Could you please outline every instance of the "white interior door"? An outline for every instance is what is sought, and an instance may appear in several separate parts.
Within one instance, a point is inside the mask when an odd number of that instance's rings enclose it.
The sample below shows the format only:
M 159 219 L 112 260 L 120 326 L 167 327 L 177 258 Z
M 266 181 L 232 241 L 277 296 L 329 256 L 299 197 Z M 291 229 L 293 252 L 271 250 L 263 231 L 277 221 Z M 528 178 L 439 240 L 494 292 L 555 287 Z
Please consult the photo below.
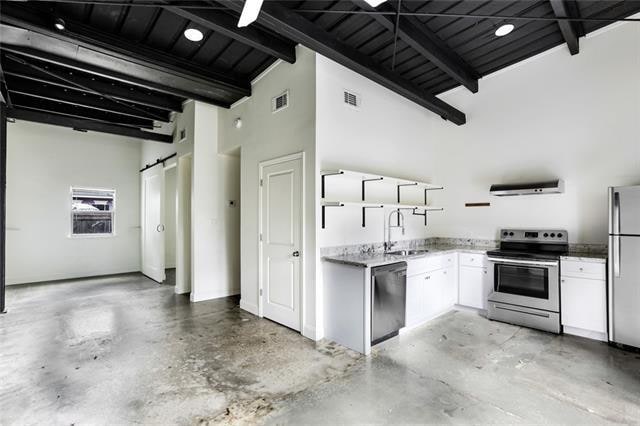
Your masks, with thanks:
M 142 172 L 141 226 L 142 230 L 142 273 L 152 279 L 160 283 L 165 280 L 165 248 L 164 225 L 164 170 L 162 166 L 158 165 Z
M 263 166 L 262 171 L 261 219 L 262 245 L 262 310 L 263 316 L 300 332 L 301 325 L 300 312 L 300 298 L 302 254 L 301 250 L 302 238 L 302 158 L 297 158 L 290 160 Z

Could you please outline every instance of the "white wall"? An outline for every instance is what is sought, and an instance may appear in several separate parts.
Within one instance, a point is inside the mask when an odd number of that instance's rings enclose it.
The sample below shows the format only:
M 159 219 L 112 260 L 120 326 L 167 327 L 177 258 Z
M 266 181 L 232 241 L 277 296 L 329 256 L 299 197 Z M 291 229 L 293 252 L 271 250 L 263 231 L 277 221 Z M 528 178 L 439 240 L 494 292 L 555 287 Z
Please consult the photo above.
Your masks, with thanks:
M 176 268 L 176 248 L 177 216 L 177 166 L 173 166 L 165 169 L 165 197 L 164 201 L 165 205 L 165 268 Z
M 175 115 L 174 143 L 164 144 L 145 141 L 142 150 L 142 165 L 151 164 L 160 158 L 176 153 L 178 158 L 192 154 L 191 171 L 191 186 L 189 194 L 178 193 L 177 203 L 182 206 L 182 212 L 190 212 L 190 219 L 183 221 L 179 216 L 176 248 L 178 268 L 189 263 L 190 270 L 188 283 L 183 270 L 178 270 L 176 291 L 181 293 L 190 288 L 193 302 L 240 294 L 240 209 L 238 205 L 240 198 L 240 163 L 237 157 L 218 153 L 219 126 L 218 122 L 219 108 L 199 102 L 190 101 L 183 104 L 183 112 Z M 183 142 L 179 140 L 180 130 L 186 130 L 186 137 Z M 236 207 L 228 206 L 228 200 L 236 200 Z M 187 245 L 190 250 L 180 250 Z M 166 164 L 170 164 L 177 159 L 172 159 Z M 190 259 L 179 259 L 183 255 Z M 181 197 L 190 197 L 182 201 Z
M 258 237 L 259 218 L 258 205 L 259 183 L 259 162 L 298 152 L 305 152 L 305 209 L 304 248 L 302 252 L 302 259 L 305 266 L 303 278 L 303 335 L 313 338 L 322 331 L 316 328 L 316 283 L 315 279 L 316 251 L 315 219 L 316 197 L 315 123 L 315 54 L 307 49 L 299 46 L 296 50 L 297 59 L 295 64 L 280 63 L 253 84 L 252 96 L 229 110 L 220 110 L 220 152 L 241 150 L 241 244 L 242 248 L 241 269 L 241 308 L 258 314 Z M 286 90 L 290 90 L 290 106 L 274 114 L 271 111 L 271 99 Z M 243 126 L 239 130 L 234 127 L 233 122 L 238 117 L 242 118 Z
M 622 24 L 581 40 L 581 52 L 574 57 L 562 46 L 480 80 L 480 91 L 473 95 L 465 89 L 454 90 L 441 98 L 467 113 L 467 125 L 456 126 L 370 81 L 322 57 L 317 56 L 317 137 L 318 161 L 323 169 L 338 166 L 430 181 L 444 185 L 446 189 L 433 195 L 433 202 L 444 207 L 446 212 L 431 214 L 428 232 L 419 226 L 422 217 L 408 219 L 412 226 L 405 238 L 423 236 L 495 238 L 500 227 L 556 227 L 568 229 L 571 243 L 606 243 L 607 186 L 640 183 L 640 27 L 634 24 Z M 380 212 L 368 213 L 369 228 L 362 230 L 358 208 L 328 213 L 326 230 L 320 231 L 319 246 L 329 246 L 382 241 L 382 218 Z M 491 197 L 487 191 L 492 183 L 515 182 L 563 177 L 567 185 L 566 194 L 508 198 Z M 344 87 L 362 94 L 363 104 L 359 111 L 342 106 L 341 94 Z M 464 202 L 491 202 L 490 208 L 464 208 Z
M 8 284 L 13 284 L 139 271 L 140 259 L 140 231 L 139 224 L 140 187 L 139 180 L 140 140 L 93 132 L 82 133 L 61 127 L 18 121 L 8 125 L 7 198 L 7 241 L 6 278 Z M 115 237 L 70 238 L 70 186 L 116 189 L 116 202 Z

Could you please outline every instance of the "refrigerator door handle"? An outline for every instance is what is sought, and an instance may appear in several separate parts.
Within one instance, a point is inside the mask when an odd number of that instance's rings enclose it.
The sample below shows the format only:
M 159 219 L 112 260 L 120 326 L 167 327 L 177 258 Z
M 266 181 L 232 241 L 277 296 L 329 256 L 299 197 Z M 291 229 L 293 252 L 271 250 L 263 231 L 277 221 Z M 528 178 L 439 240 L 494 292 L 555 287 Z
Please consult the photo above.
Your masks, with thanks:
M 616 235 L 620 234 L 620 193 L 616 190 L 613 195 L 613 233 Z
M 620 268 L 621 246 L 621 237 L 618 235 L 613 235 L 613 267 L 614 277 L 619 278 L 620 276 Z

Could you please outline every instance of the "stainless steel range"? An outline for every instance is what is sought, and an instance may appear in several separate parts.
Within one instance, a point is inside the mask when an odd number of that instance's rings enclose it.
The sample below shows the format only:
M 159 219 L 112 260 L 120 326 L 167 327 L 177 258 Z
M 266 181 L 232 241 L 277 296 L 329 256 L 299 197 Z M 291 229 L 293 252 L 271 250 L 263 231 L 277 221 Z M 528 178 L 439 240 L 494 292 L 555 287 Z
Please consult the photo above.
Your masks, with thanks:
M 491 264 L 488 274 L 494 288 L 488 298 L 488 316 L 491 319 L 521 325 L 560 334 L 560 266 L 560 256 L 568 251 L 568 236 L 566 230 L 542 230 L 502 229 L 501 235 L 500 249 L 486 253 Z

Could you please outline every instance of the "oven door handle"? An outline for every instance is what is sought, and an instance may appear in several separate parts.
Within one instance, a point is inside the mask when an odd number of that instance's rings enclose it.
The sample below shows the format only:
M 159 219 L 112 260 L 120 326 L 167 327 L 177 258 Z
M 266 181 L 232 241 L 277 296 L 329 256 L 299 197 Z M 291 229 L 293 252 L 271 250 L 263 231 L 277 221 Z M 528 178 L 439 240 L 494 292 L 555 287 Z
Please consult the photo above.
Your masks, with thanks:
M 558 261 L 528 261 L 511 259 L 501 258 L 488 257 L 487 259 L 492 262 L 499 263 L 516 264 L 520 265 L 543 266 L 558 266 Z

